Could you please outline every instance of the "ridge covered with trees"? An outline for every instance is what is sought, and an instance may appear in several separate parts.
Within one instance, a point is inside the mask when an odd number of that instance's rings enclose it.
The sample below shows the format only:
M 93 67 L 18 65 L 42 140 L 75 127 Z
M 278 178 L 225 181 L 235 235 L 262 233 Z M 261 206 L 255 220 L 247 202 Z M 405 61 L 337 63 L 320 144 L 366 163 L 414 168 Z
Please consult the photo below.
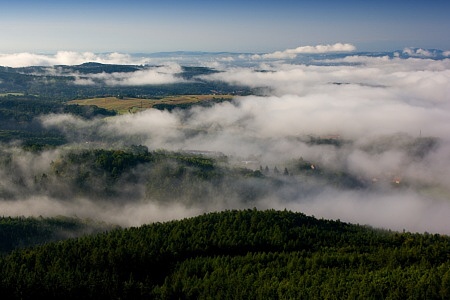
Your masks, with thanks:
M 86 63 L 74 66 L 62 65 L 50 67 L 34 66 L 18 68 L 6 67 L 0 67 L 0 96 L 4 93 L 34 95 L 62 101 L 112 95 L 117 96 L 151 98 L 157 96 L 200 94 L 210 94 L 214 91 L 223 94 L 243 94 L 247 95 L 251 93 L 251 89 L 241 86 L 235 86 L 220 82 L 215 82 L 202 80 L 197 76 L 217 73 L 214 69 L 202 67 L 181 66 L 181 73 L 175 74 L 182 82 L 165 84 L 146 84 L 137 86 L 115 85 L 107 85 L 99 81 L 94 84 L 84 84 L 76 83 L 76 79 L 89 79 L 89 75 L 102 74 L 128 74 L 139 71 L 151 70 L 159 66 L 120 65 L 93 63 Z
M 223 155 L 215 157 L 211 155 L 161 150 L 149 151 L 146 146 L 133 145 L 127 148 L 117 149 L 72 149 L 60 152 L 46 165 L 42 164 L 42 168 L 36 171 L 22 168 L 23 164 L 19 155 L 7 150 L 0 150 L 0 167 L 9 174 L 10 185 L 0 183 L 0 199 L 12 201 L 20 198 L 40 195 L 57 199 L 69 199 L 86 197 L 94 201 L 123 204 L 142 201 L 164 204 L 179 203 L 189 206 L 203 206 L 213 201 L 226 203 L 233 201 L 247 205 L 253 205 L 260 199 L 271 196 L 289 201 L 306 195 L 322 188 L 322 182 L 328 182 L 337 188 L 346 189 L 370 188 L 348 174 L 334 172 L 325 168 L 310 169 L 311 162 L 301 159 L 288 162 L 282 173 L 275 167 L 272 172 L 268 169 L 253 170 L 239 166 L 228 161 L 228 157 Z
M 71 218 L 62 216 L 47 218 L 41 217 L 0 217 L 0 254 L 5 254 L 13 250 L 43 244 L 54 241 L 62 240 L 79 236 L 103 232 L 118 227 L 91 220 L 83 220 L 76 218 Z
M 136 228 L 118 229 L 107 232 L 15 251 L 1 258 L 0 263 L 2 297 L 9 299 L 54 298 L 79 299 L 263 299 L 448 299 L 450 295 L 450 237 L 433 234 L 418 234 L 394 232 L 345 223 L 340 221 L 321 220 L 299 213 L 283 211 L 234 210 L 212 213 L 188 219 L 146 225 Z

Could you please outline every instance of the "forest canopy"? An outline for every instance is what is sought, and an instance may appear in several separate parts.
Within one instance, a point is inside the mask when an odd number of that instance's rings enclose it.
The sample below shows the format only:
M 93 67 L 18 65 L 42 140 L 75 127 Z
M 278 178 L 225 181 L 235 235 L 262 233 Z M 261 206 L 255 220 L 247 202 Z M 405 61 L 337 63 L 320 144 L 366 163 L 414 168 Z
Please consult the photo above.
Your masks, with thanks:
M 137 228 L 118 229 L 105 233 L 68 240 L 13 252 L 0 260 L 2 295 L 10 299 L 36 297 L 73 299 L 81 297 L 91 299 L 138 299 L 273 298 L 306 298 L 311 299 L 346 298 L 444 299 L 450 297 L 450 238 L 441 235 L 401 233 L 374 229 L 337 221 L 321 220 L 298 213 L 283 211 L 234 210 L 208 214 L 183 220 L 145 225 Z

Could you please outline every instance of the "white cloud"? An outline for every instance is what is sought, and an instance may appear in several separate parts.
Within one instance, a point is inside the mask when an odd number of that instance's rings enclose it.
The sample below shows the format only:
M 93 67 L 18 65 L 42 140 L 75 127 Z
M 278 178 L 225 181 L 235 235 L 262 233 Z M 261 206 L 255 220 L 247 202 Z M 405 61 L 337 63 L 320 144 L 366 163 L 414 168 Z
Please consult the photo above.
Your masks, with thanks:
M 74 77 L 75 77 L 74 84 L 77 85 L 95 85 L 96 83 L 93 79 L 89 78 L 82 78 L 77 74 L 75 74 Z
M 422 196 L 409 190 L 399 192 L 367 194 L 361 191 L 341 192 L 334 190 L 327 189 L 322 193 L 300 203 L 290 204 L 291 209 L 301 211 L 305 213 L 329 219 L 340 219 L 342 221 L 374 226 L 378 228 L 382 228 L 400 231 L 405 230 L 413 232 L 438 232 L 442 234 L 450 234 L 450 219 L 447 217 L 450 212 L 450 203 L 430 199 L 426 199 Z
M 104 54 L 95 54 L 91 52 L 83 52 L 83 53 L 68 51 L 59 51 L 55 54 L 51 55 L 27 53 L 28 52 L 11 54 L 0 54 L 0 66 L 18 67 L 35 66 L 71 65 L 76 65 L 88 62 L 94 62 L 108 64 L 148 64 L 150 59 L 142 58 L 135 58 L 127 54 L 114 53 Z
M 266 87 L 272 89 L 271 94 L 279 96 L 288 94 L 292 94 L 304 96 L 308 94 L 322 94 L 333 95 L 333 90 L 341 91 L 354 89 L 355 94 L 359 91 L 366 93 L 368 97 L 379 97 L 381 93 L 389 92 L 387 96 L 399 96 L 392 93 L 391 89 L 402 95 L 402 99 L 414 102 L 421 105 L 429 105 L 440 102 L 443 106 L 447 102 L 450 89 L 448 83 L 450 79 L 450 59 L 438 60 L 411 58 L 406 59 L 383 57 L 349 56 L 341 59 L 324 60 L 324 62 L 337 65 L 318 65 L 266 64 L 262 73 L 260 67 L 256 70 L 249 68 L 233 68 L 223 72 L 201 77 L 204 79 L 219 80 L 235 84 L 241 84 L 253 87 Z M 349 63 L 352 65 L 338 65 L 341 63 Z M 357 86 L 364 86 L 365 88 L 359 90 Z M 334 83 L 346 85 L 338 87 Z
M 430 51 L 425 49 L 419 48 L 416 49 L 412 48 L 405 48 L 402 53 L 410 56 L 427 57 L 433 57 L 434 55 L 435 54 Z
M 181 73 L 182 69 L 180 65 L 172 63 L 163 66 L 155 67 L 148 67 L 144 69 L 132 72 L 126 72 L 104 73 L 83 75 L 83 79 L 80 74 L 70 74 L 75 76 L 75 84 L 82 85 L 91 85 L 96 83 L 100 83 L 112 86 L 136 86 L 143 85 L 166 84 L 181 82 L 186 81 L 180 77 L 177 77 L 176 74 Z
M 93 219 L 106 222 L 110 224 L 117 224 L 123 226 L 137 226 L 154 222 L 158 222 L 169 221 L 175 219 L 181 219 L 190 216 L 198 215 L 205 212 L 203 208 L 198 208 L 187 207 L 181 204 L 160 205 L 152 202 L 148 203 L 118 205 L 101 203 L 96 203 L 88 199 L 74 198 L 69 201 L 59 201 L 61 200 L 42 196 L 36 196 L 14 201 L 0 201 L 0 209 L 4 215 L 34 217 L 39 216 L 50 217 L 62 215 L 80 218 Z
M 178 137 L 183 137 L 181 132 L 177 129 L 181 126 L 181 122 L 177 116 L 166 111 L 154 110 L 147 110 L 142 113 L 133 115 L 125 115 L 111 120 L 107 129 L 112 131 L 111 133 L 126 135 L 131 135 L 135 134 L 141 136 L 145 136 L 151 143 L 154 148 L 171 148 L 170 141 Z
M 385 180 L 387 185 L 354 191 L 323 186 L 306 195 L 283 198 L 283 189 L 248 205 L 260 208 L 286 208 L 300 211 L 320 217 L 331 218 L 388 228 L 449 233 L 450 193 L 450 139 L 448 135 L 450 131 L 450 60 L 390 57 L 373 57 L 352 55 L 344 58 L 327 60 L 328 64 L 298 65 L 264 61 L 256 68 L 230 68 L 225 65 L 223 72 L 212 74 L 201 78 L 268 89 L 265 96 L 236 97 L 233 102 L 223 102 L 210 107 L 195 107 L 187 111 L 164 111 L 152 110 L 100 120 L 87 121 L 67 116 L 47 116 L 41 120 L 47 126 L 63 128 L 69 137 L 84 135 L 85 140 L 115 141 L 147 145 L 151 150 L 164 148 L 169 150 L 192 149 L 219 151 L 238 161 L 241 157 L 257 157 L 262 165 L 281 166 L 289 160 L 301 157 L 333 172 L 344 172 L 363 178 L 379 177 Z M 102 217 L 115 222 L 136 225 L 147 221 L 178 217 L 219 209 L 241 208 L 247 204 L 234 201 L 225 202 L 215 199 L 206 205 L 187 208 L 180 205 L 161 207 L 146 198 L 139 203 L 103 209 Z M 174 76 L 180 70 L 178 65 L 170 65 L 130 74 L 99 74 L 88 78 L 112 84 L 141 84 L 151 82 L 155 77 Z M 345 143 L 341 147 L 307 144 L 308 135 L 320 136 L 331 134 L 339 135 Z M 421 157 L 412 155 L 409 142 L 436 136 L 437 144 Z M 96 211 L 98 207 L 88 202 L 83 205 L 92 209 L 84 210 L 75 201 L 68 211 L 63 210 L 68 206 L 53 206 L 58 214 L 72 211 L 83 216 Z M 410 185 L 396 190 L 390 187 L 392 177 L 398 175 Z M 26 159 L 19 169 L 26 170 L 30 159 Z M 45 205 L 54 200 L 41 199 Z M 37 212 L 43 213 L 49 204 Z M 124 210 L 128 218 L 120 216 Z
M 278 51 L 271 53 L 266 54 L 258 55 L 257 54 L 252 56 L 253 59 L 290 59 L 294 58 L 299 54 L 315 54 L 319 53 L 340 52 L 350 52 L 356 50 L 355 46 L 345 43 L 346 44 L 341 43 L 337 43 L 332 45 L 328 44 L 327 45 L 305 46 L 301 46 L 294 49 L 287 49 L 283 51 Z
M 115 124 L 111 133 L 136 133 L 148 137 L 146 144 L 152 148 L 168 147 L 173 150 L 188 148 L 199 148 L 234 153 L 263 153 L 267 156 L 284 157 L 283 151 L 274 146 L 263 145 L 259 144 L 260 140 L 268 139 L 281 141 L 284 137 L 313 134 L 318 135 L 336 133 L 347 138 L 359 139 L 374 136 L 405 132 L 411 135 L 416 135 L 421 131 L 425 134 L 447 139 L 450 128 L 450 104 L 447 99 L 450 92 L 450 66 L 448 60 L 437 61 L 413 59 L 359 57 L 351 56 L 349 60 L 362 62 L 356 65 L 325 65 L 315 66 L 280 64 L 265 65 L 266 72 L 256 71 L 250 68 L 234 68 L 201 78 L 257 87 L 268 87 L 268 97 L 247 96 L 236 99 L 234 103 L 227 102 L 208 108 L 195 108 L 186 116 L 179 112 L 165 113 L 150 110 L 136 115 L 119 117 L 109 124 Z M 128 74 L 100 74 L 94 79 L 113 84 L 140 84 L 151 82 L 151 78 L 145 77 L 146 73 Z M 179 66 L 172 65 L 148 73 L 149 76 L 166 76 L 178 71 Z M 184 131 L 187 128 L 205 133 L 185 139 Z M 161 128 L 156 133 L 152 128 Z M 296 154 L 302 151 L 293 150 Z

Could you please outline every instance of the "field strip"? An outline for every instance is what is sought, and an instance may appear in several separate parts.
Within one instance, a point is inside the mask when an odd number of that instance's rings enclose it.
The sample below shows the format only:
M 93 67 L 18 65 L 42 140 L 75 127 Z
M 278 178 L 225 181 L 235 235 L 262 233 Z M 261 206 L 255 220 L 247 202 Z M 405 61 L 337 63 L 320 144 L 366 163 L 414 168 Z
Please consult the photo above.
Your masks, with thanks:
M 160 104 L 179 105 L 196 103 L 204 101 L 223 100 L 231 100 L 234 96 L 226 94 L 224 95 L 185 95 L 169 96 L 161 98 L 150 99 L 146 99 L 125 97 L 121 98 L 115 97 L 104 97 L 84 99 L 74 100 L 67 102 L 67 104 L 90 105 L 94 105 L 106 109 L 116 111 L 121 114 L 132 113 L 151 108 L 155 105 Z

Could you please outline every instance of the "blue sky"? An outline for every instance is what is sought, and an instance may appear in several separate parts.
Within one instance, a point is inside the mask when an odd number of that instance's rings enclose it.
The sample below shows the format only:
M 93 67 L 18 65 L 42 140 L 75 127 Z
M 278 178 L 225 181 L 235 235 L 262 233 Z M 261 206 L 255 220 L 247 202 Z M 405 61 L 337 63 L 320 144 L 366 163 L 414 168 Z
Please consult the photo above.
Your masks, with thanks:
M 450 50 L 450 1 L 443 0 L 425 1 L 357 1 L 349 0 L 339 1 L 321 0 L 313 1 L 289 0 L 267 1 L 206 1 L 202 0 L 184 1 L 139 1 L 135 0 L 119 1 L 104 0 L 90 1 L 52 1 L 4 1 L 0 1 L 0 53 L 27 52 L 51 53 L 61 50 L 103 52 L 151 52 L 184 50 L 199 51 L 269 52 L 306 45 L 329 44 L 340 42 L 353 44 L 360 50 L 393 50 L 409 47 L 436 48 Z

